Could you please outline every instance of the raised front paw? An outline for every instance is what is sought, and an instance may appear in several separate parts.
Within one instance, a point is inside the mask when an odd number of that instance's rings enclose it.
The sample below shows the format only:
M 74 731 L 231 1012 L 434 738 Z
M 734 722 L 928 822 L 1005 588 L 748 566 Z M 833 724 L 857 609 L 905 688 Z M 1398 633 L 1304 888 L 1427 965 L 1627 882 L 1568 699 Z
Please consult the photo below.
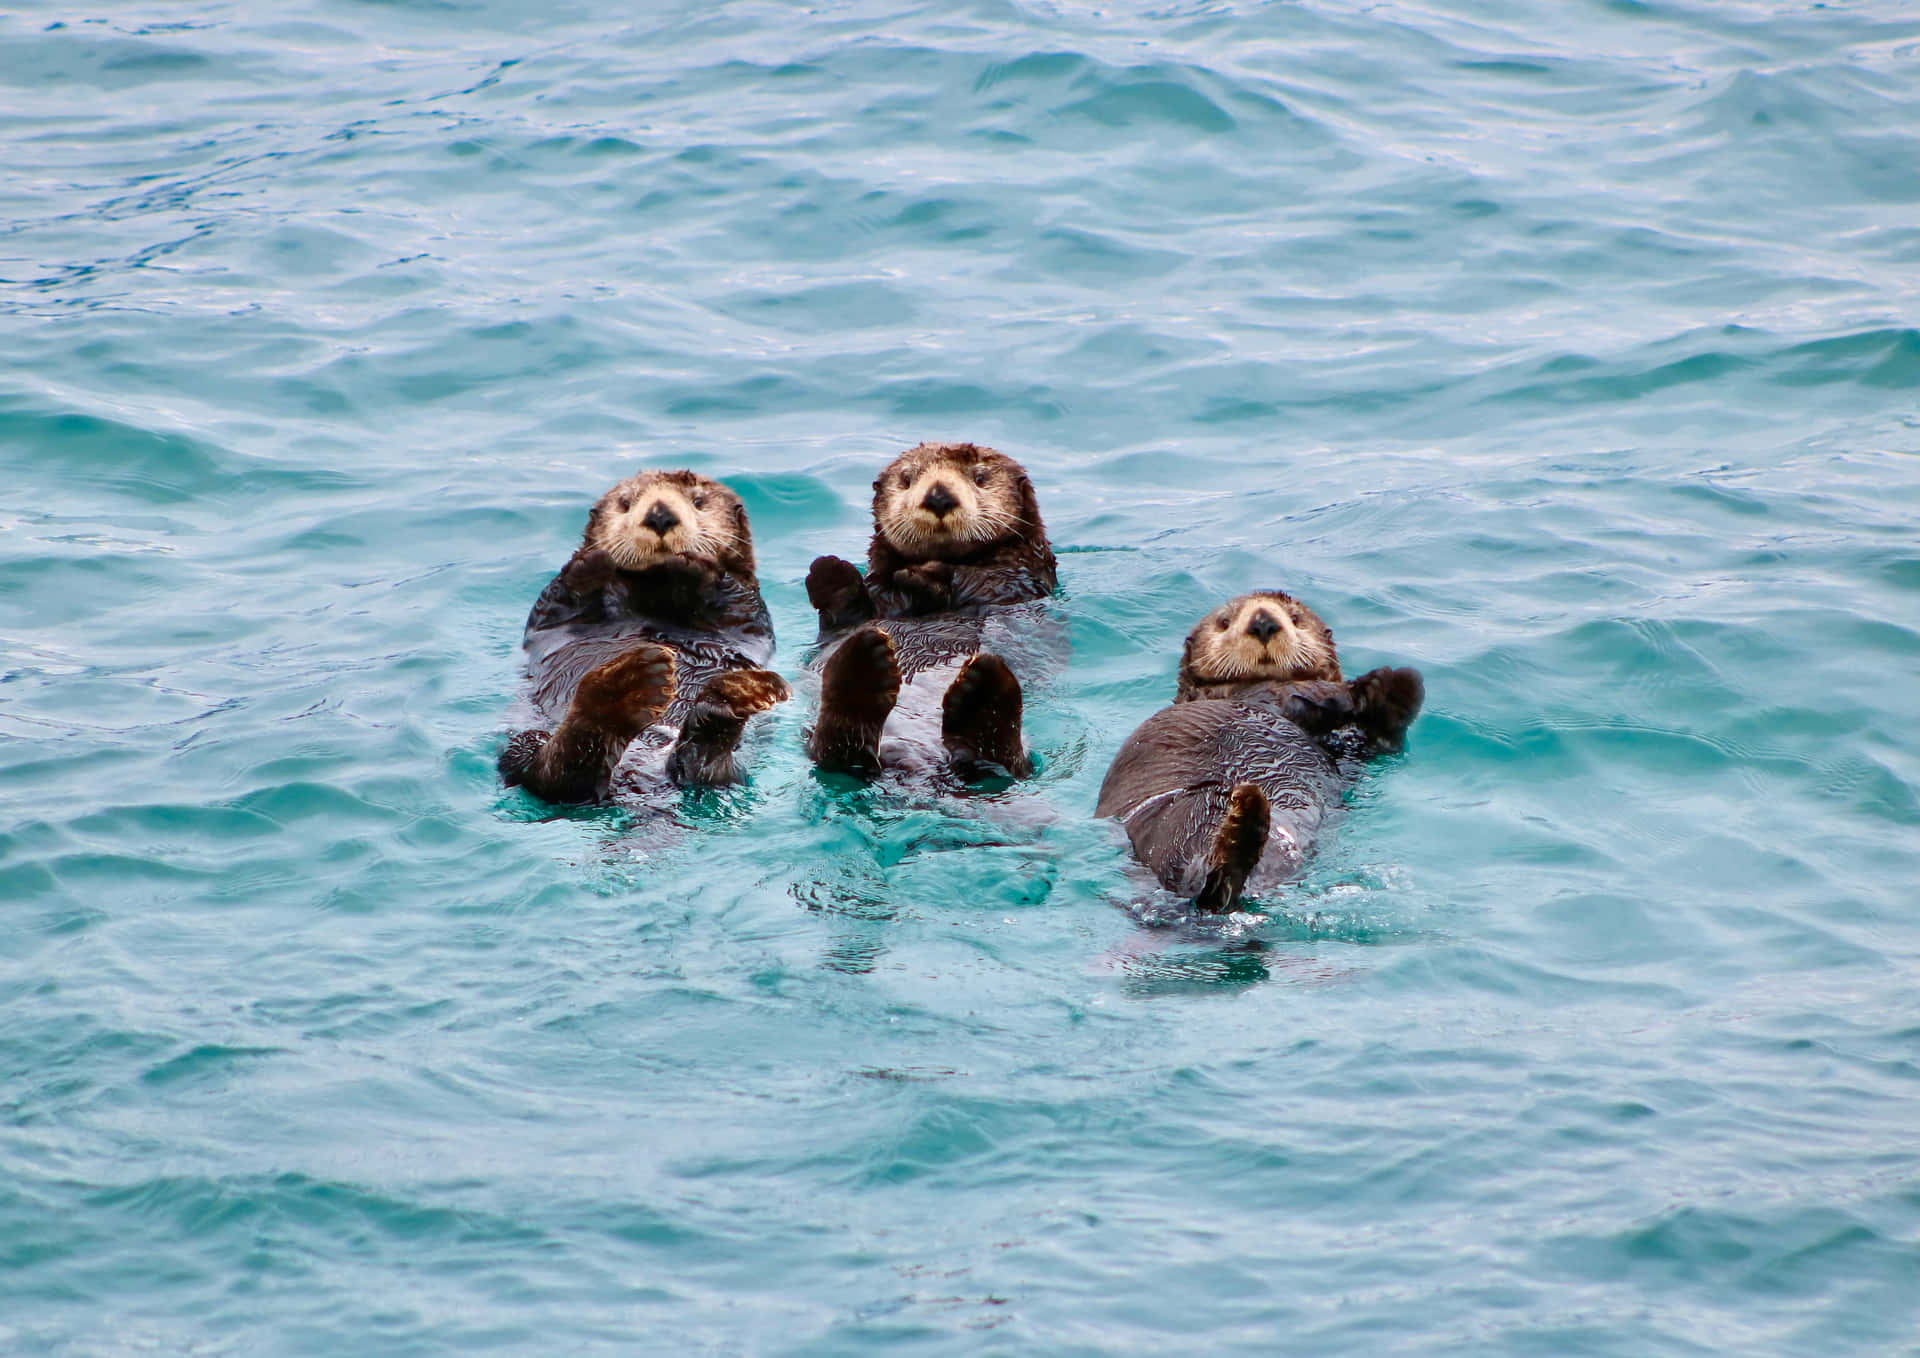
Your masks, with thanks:
M 561 572 L 561 579 L 567 589 L 577 596 L 585 596 L 599 591 L 613 580 L 616 568 L 612 556 L 602 548 L 580 550 L 568 562 Z
M 1374 738 L 1396 745 L 1419 711 L 1424 701 L 1424 683 L 1417 669 L 1381 667 L 1368 672 L 1351 681 L 1349 687 L 1357 723 Z
M 808 600 L 818 612 L 823 627 L 840 627 L 871 618 L 873 610 L 861 572 L 851 563 L 836 556 L 827 555 L 816 558 L 810 567 L 806 582 Z

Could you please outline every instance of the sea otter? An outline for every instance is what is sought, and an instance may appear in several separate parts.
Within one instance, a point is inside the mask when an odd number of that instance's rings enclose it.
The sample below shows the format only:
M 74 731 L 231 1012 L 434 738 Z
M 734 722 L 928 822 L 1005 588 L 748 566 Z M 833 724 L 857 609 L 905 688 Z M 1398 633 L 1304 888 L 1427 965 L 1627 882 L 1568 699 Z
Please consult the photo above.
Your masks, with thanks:
M 514 734 L 498 759 L 502 779 L 556 803 L 603 801 L 616 783 L 661 776 L 684 788 L 741 781 L 735 753 L 747 719 L 790 696 L 787 684 L 764 667 L 774 648 L 772 626 L 759 592 L 747 515 L 739 497 L 726 486 L 689 471 L 642 471 L 600 495 L 590 513 L 581 546 L 533 604 L 524 637 L 533 704 L 554 726 Z M 628 753 L 642 734 L 641 748 L 664 757 L 663 767 Z
M 1137 856 L 1168 889 L 1189 897 L 1203 911 L 1231 910 L 1247 885 L 1274 886 L 1297 874 L 1325 813 L 1361 760 L 1398 749 L 1425 696 L 1421 675 L 1411 668 L 1379 668 L 1343 681 L 1331 632 L 1313 611 L 1283 591 L 1261 591 L 1236 598 L 1210 612 L 1190 633 L 1184 647 L 1174 704 L 1149 718 L 1124 742 L 1103 782 L 1095 814 L 1121 819 Z
M 808 596 L 818 613 L 824 642 L 819 716 L 807 737 L 808 753 L 822 769 L 870 776 L 886 766 L 917 768 L 940 764 L 963 778 L 1032 773 L 1022 734 L 1023 690 L 1009 662 L 989 647 L 1023 651 L 1010 632 L 1035 620 L 1016 616 L 1014 607 L 1046 598 L 1057 588 L 1057 570 L 1030 478 L 1017 462 L 993 449 L 969 443 L 923 443 L 897 456 L 873 483 L 873 529 L 865 577 L 851 562 L 829 555 L 814 560 L 807 579 Z

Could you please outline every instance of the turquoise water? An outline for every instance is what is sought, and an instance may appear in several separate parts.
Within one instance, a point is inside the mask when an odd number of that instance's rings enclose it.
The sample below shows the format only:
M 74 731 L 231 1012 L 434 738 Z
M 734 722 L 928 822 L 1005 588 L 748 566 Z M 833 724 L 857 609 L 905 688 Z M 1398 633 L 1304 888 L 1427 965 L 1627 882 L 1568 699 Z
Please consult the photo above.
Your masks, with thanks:
M 1895 4 L 864 4 L 191 3 L 0 17 L 0 1351 L 65 1354 L 1715 1354 L 1920 1353 L 1920 16 Z M 747 497 L 787 674 L 813 637 L 800 579 L 815 553 L 859 550 L 874 469 L 920 438 L 989 441 L 1030 464 L 1060 556 L 1073 662 L 1028 708 L 1043 776 L 967 809 L 826 786 L 800 759 L 798 702 L 755 733 L 751 788 L 688 801 L 677 838 L 609 810 L 556 814 L 497 784 L 492 765 L 517 693 L 520 622 L 604 485 L 641 463 L 694 465 Z M 1430 695 L 1406 756 L 1372 771 L 1298 890 L 1225 927 L 1144 928 L 1113 836 L 1087 818 L 1111 752 L 1170 692 L 1179 638 L 1214 601 L 1274 583 L 1317 605 L 1353 666 L 1418 664 Z

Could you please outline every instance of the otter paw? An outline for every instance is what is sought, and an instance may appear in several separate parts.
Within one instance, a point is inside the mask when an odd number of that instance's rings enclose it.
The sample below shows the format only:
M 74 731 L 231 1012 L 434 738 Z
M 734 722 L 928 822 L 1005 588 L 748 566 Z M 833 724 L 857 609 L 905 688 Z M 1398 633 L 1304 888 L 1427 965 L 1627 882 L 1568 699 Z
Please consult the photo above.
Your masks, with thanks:
M 675 694 L 675 659 L 672 651 L 662 646 L 647 644 L 626 652 L 586 672 L 577 687 L 564 724 L 575 728 L 592 729 L 631 739 L 659 719 Z
M 808 600 L 819 614 L 822 628 L 838 628 L 871 618 L 873 610 L 863 577 L 857 567 L 844 559 L 829 555 L 816 558 L 810 567 L 806 582 Z
M 1194 903 L 1202 911 L 1221 913 L 1231 910 L 1238 901 L 1247 880 L 1263 854 L 1271 824 L 1270 805 L 1264 790 L 1255 783 L 1236 784 L 1229 796 L 1227 811 L 1209 846 L 1207 877 Z
M 1390 744 L 1397 744 L 1419 711 L 1424 702 L 1424 682 L 1418 671 L 1411 668 L 1381 667 L 1368 672 L 1351 681 L 1349 689 L 1355 712 L 1355 721 L 1374 738 Z
M 1284 716 L 1311 733 L 1322 734 L 1355 720 L 1354 702 L 1346 685 L 1332 681 L 1301 681 L 1290 686 L 1281 702 L 1281 711 Z
M 697 699 L 698 704 L 718 707 L 744 718 L 767 710 L 791 697 L 791 687 L 778 675 L 763 669 L 744 669 L 727 671 L 712 678 L 703 687 Z
M 702 688 L 687 717 L 668 759 L 668 774 L 679 786 L 719 786 L 743 781 L 734 756 L 749 718 L 787 699 L 792 692 L 784 680 L 768 670 L 732 670 L 713 677 Z
M 878 745 L 881 731 L 897 700 L 902 682 L 891 637 L 879 627 L 868 626 L 854 633 L 831 654 L 823 670 L 819 715 L 807 738 L 808 753 L 820 767 L 835 771 L 870 774 L 879 770 Z
M 910 599 L 917 611 L 937 611 L 950 606 L 952 594 L 953 568 L 949 562 L 933 561 L 899 569 L 892 577 L 893 585 Z
M 499 754 L 497 767 L 504 784 L 509 787 L 520 785 L 528 780 L 542 751 L 550 737 L 550 732 L 543 730 L 523 730 L 514 734 Z
M 595 548 L 578 551 L 561 570 L 561 578 L 567 588 L 578 597 L 593 593 L 603 588 L 614 579 L 616 568 L 612 556 L 603 549 Z
M 1023 696 L 1018 680 L 1002 658 L 984 651 L 970 658 L 944 694 L 942 709 L 942 734 L 952 768 L 963 777 L 979 777 L 1001 769 L 1015 778 L 1030 775 L 1033 766 L 1022 745 Z

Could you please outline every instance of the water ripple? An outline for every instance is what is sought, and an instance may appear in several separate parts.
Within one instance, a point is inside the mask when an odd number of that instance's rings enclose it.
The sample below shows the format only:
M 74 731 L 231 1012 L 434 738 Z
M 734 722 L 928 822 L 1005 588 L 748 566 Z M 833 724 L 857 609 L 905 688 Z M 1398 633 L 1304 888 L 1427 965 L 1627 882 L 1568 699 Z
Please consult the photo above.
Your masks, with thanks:
M 1892 1351 L 1915 1324 L 1916 860 L 1916 292 L 1920 31 L 1884 8 L 1620 3 L 1537 16 L 1454 5 L 825 6 L 396 5 L 243 13 L 180 0 L 140 19 L 0 19 L 9 176 L 0 229 L 0 985 L 0 1347 L 26 1352 L 1017 1351 L 1784 1353 Z M 519 622 L 607 482 L 646 462 L 697 466 L 743 491 L 786 669 L 814 638 L 801 580 L 817 552 L 860 553 L 874 468 L 900 446 L 938 436 L 994 441 L 1031 466 L 1060 556 L 1072 664 L 1028 699 L 1041 779 L 967 804 L 910 803 L 814 776 L 799 755 L 804 697 L 752 735 L 752 785 L 647 816 L 552 809 L 499 786 L 491 762 L 516 707 Z M 1297 590 L 1330 618 L 1348 665 L 1419 664 L 1430 694 L 1409 752 L 1368 772 L 1298 887 L 1227 920 L 1192 922 L 1141 881 L 1091 807 L 1113 749 L 1169 692 L 1181 637 L 1219 597 L 1269 583 Z

